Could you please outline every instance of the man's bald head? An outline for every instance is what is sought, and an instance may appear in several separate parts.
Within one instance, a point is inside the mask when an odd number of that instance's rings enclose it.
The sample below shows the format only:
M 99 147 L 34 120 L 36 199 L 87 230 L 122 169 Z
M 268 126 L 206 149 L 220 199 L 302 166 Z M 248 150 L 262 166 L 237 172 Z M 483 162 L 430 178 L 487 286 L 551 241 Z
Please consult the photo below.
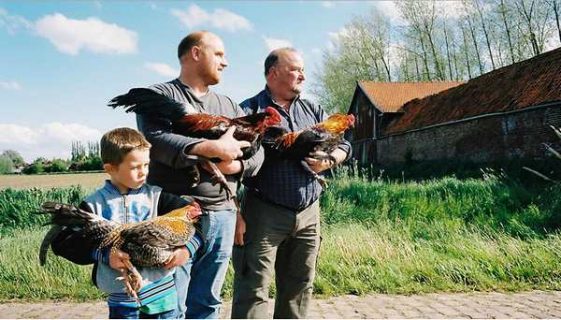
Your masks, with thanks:
M 179 44 L 177 54 L 179 59 L 181 60 L 182 56 L 189 52 L 193 47 L 197 46 L 201 46 L 207 41 L 211 38 L 219 38 L 218 36 L 208 31 L 203 30 L 201 31 L 197 31 L 191 33 L 181 40 Z
M 264 64 L 264 73 L 266 77 L 269 74 L 271 67 L 275 66 L 281 58 L 286 57 L 287 54 L 292 53 L 297 53 L 297 50 L 293 48 L 289 47 L 285 47 L 283 48 L 279 48 L 272 51 L 269 54 L 266 58 Z

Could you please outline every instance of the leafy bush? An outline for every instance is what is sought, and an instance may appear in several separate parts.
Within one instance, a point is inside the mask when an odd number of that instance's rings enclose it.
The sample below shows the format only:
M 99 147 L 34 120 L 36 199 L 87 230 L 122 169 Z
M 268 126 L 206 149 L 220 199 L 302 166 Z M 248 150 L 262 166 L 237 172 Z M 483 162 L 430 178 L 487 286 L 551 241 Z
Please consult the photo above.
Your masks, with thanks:
M 36 160 L 31 164 L 25 167 L 22 171 L 25 174 L 36 174 L 45 172 L 45 170 L 44 165 L 42 160 Z
M 521 237 L 539 236 L 557 230 L 561 225 L 561 200 L 561 187 L 548 185 L 528 187 L 499 174 L 487 173 L 483 179 L 472 179 L 460 180 L 454 177 L 449 177 L 418 182 L 399 182 L 380 179 L 371 182 L 356 175 L 337 175 L 322 197 L 323 221 L 329 224 L 346 223 L 375 223 L 390 221 L 410 224 L 421 233 L 431 233 L 431 225 L 435 223 L 443 223 L 456 230 L 468 227 L 488 229 L 498 232 L 504 232 Z
M 19 167 L 24 165 L 25 163 L 24 159 L 23 158 L 20 153 L 14 150 L 4 150 L 0 156 L 9 158 L 15 167 Z
M 78 186 L 76 187 L 45 189 L 40 189 L 36 188 L 21 190 L 9 189 L 0 190 L 0 235 L 7 232 L 15 229 L 36 227 L 47 222 L 47 216 L 34 214 L 40 207 L 43 202 L 48 201 L 53 201 L 77 204 L 85 197 L 86 191 L 82 188 Z
M 13 172 L 14 168 L 14 166 L 12 160 L 6 156 L 2 155 L 0 155 L 0 174 L 8 174 Z
M 103 165 L 102 161 L 100 157 L 92 157 L 90 158 L 89 158 L 78 161 L 73 162 L 70 166 L 69 170 L 72 171 L 94 171 L 101 170 L 103 169 Z
M 53 159 L 47 166 L 46 165 L 44 170 L 49 173 L 64 172 L 68 171 L 68 166 L 67 161 L 60 159 Z

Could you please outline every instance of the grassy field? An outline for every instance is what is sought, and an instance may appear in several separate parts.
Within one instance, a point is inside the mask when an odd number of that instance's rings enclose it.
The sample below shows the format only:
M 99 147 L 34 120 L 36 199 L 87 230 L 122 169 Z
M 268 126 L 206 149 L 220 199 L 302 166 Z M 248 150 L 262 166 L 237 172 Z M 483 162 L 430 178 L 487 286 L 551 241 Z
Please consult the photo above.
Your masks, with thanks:
M 347 294 L 385 293 L 407 293 L 450 291 L 457 292 L 486 291 L 557 290 L 561 289 L 561 237 L 558 231 L 561 226 L 561 187 L 553 185 L 532 187 L 501 177 L 488 175 L 483 178 L 461 180 L 451 177 L 420 182 L 365 181 L 355 176 L 339 177 L 333 180 L 322 198 L 323 239 L 314 290 L 318 295 L 329 296 Z M 74 187 L 45 190 L 0 190 L 0 248 L 0 301 L 56 299 L 83 300 L 98 299 L 102 296 L 92 287 L 89 280 L 90 266 L 76 266 L 50 253 L 45 268 L 40 267 L 37 258 L 40 241 L 47 229 L 40 225 L 45 222 L 31 212 L 45 199 L 76 203 L 86 193 L 86 188 Z M 229 270 L 223 293 L 227 297 L 231 295 L 233 273 Z
M 85 188 L 90 189 L 100 186 L 107 177 L 106 173 L 81 173 L 79 174 L 62 174 L 40 175 L 0 175 L 0 189 L 13 188 L 19 189 L 36 187 L 41 188 L 65 187 L 73 185 L 80 185 Z

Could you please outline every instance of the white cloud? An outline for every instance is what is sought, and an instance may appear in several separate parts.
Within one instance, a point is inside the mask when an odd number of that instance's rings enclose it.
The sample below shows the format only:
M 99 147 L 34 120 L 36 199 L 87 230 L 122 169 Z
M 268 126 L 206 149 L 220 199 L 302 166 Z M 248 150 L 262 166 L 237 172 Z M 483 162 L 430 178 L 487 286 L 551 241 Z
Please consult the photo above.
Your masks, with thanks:
M 39 137 L 39 134 L 30 128 L 13 124 L 0 124 L 0 131 L 3 133 L 0 136 L 0 145 L 11 144 L 18 145 L 22 145 L 35 144 Z
M 377 11 L 386 16 L 394 23 L 400 25 L 406 24 L 404 23 L 406 22 L 402 19 L 401 14 L 398 8 L 394 2 L 395 1 L 376 1 L 372 2 L 373 6 L 377 9 Z
M 180 72 L 167 64 L 163 63 L 149 62 L 146 63 L 145 64 L 145 68 L 165 77 L 177 77 L 179 73 Z
M 443 14 L 445 18 L 452 19 L 456 19 L 461 17 L 467 14 L 467 12 L 464 6 L 461 1 L 435 1 L 435 7 L 437 12 Z M 485 7 L 491 5 L 484 2 L 481 4 Z M 490 8 L 486 9 L 489 10 Z
M 332 52 L 336 49 L 337 45 L 342 39 L 343 38 L 349 37 L 351 35 L 351 31 L 349 28 L 343 27 L 336 32 L 328 32 L 329 42 L 328 40 L 327 47 L 328 51 Z
M 11 15 L 4 9 L 0 7 L 0 28 L 3 28 L 7 30 L 9 34 L 14 34 L 20 29 L 24 29 L 24 30 L 32 28 L 32 23 L 26 19 L 20 16 L 15 15 Z
M 35 29 L 38 35 L 47 39 L 61 52 L 67 54 L 74 55 L 78 54 L 81 50 L 87 50 L 95 53 L 108 54 L 124 54 L 135 53 L 137 50 L 137 33 L 119 26 L 115 24 L 107 23 L 95 17 L 91 17 L 84 20 L 71 19 L 59 13 L 44 16 L 35 23 Z
M 210 26 L 231 32 L 234 32 L 240 30 L 252 30 L 253 27 L 250 21 L 243 17 L 230 11 L 223 9 L 215 9 L 211 14 L 195 4 L 192 4 L 186 11 L 182 10 L 174 9 L 171 10 L 171 14 L 179 19 L 181 23 L 188 27 L 190 29 L 201 26 Z
M 456 19 L 467 13 L 461 1 L 455 0 L 448 0 L 446 1 L 435 1 L 435 9 L 438 14 L 448 19 Z M 375 7 L 377 11 L 383 14 L 388 17 L 393 24 L 398 25 L 406 25 L 407 23 L 401 15 L 401 13 L 396 4 L 395 1 L 372 1 L 371 4 Z M 429 2 L 425 2 L 425 5 L 429 6 L 431 4 Z
M 9 90 L 21 90 L 21 85 L 16 81 L 11 80 L 9 81 L 0 81 L 0 89 Z
M 0 150 L 12 149 L 20 152 L 26 161 L 30 162 L 39 157 L 44 157 L 48 159 L 55 158 L 69 159 L 71 155 L 71 146 L 73 141 L 89 142 L 93 141 L 97 142 L 101 138 L 102 132 L 96 129 L 91 128 L 81 124 L 73 123 L 64 124 L 57 122 L 43 124 L 39 127 L 29 127 L 16 124 L 0 124 L 0 131 L 3 133 L 0 136 Z
M 321 5 L 326 8 L 333 8 L 335 5 L 336 4 L 332 1 L 321 1 Z
M 321 49 L 316 47 L 317 48 L 312 48 L 311 52 L 313 52 L 311 53 L 317 55 L 322 53 L 322 50 Z
M 558 33 L 554 32 L 550 32 L 552 33 L 545 39 L 544 47 L 544 51 L 547 51 L 552 50 L 561 46 L 561 43 L 559 38 Z
M 273 38 L 263 37 L 266 46 L 269 51 L 271 51 L 278 48 L 288 47 L 292 47 L 292 43 L 289 41 L 285 39 L 277 39 Z

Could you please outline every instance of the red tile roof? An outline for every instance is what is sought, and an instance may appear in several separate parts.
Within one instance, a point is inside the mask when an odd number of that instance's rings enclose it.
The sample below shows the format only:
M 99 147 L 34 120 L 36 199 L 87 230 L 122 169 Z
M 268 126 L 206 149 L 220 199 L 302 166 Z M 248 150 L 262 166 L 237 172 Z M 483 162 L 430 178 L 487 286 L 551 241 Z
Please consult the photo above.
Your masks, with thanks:
M 359 81 L 358 84 L 362 90 L 369 98 L 376 108 L 383 112 L 398 112 L 399 110 L 405 103 L 414 99 L 420 99 L 443 91 L 450 88 L 455 87 L 463 83 L 464 82 L 385 82 L 363 81 Z
M 408 102 L 402 108 L 403 114 L 384 129 L 385 134 L 401 132 L 437 124 L 489 113 L 511 111 L 551 102 L 561 101 L 561 48 L 560 48 L 518 63 L 498 69 L 473 79 L 466 83 L 436 95 Z

